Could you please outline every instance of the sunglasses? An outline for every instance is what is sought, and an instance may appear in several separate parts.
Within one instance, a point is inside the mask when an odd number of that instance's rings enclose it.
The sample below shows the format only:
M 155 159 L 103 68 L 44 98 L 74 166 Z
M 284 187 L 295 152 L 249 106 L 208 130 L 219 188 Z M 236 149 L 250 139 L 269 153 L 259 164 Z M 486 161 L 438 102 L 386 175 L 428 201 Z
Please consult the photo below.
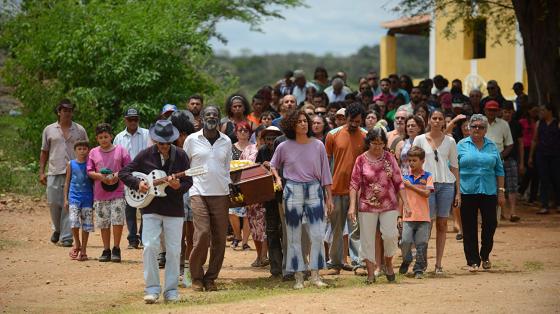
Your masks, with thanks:
M 471 129 L 482 130 L 486 129 L 486 127 L 481 125 L 470 125 L 470 127 Z
M 436 162 L 439 162 L 438 152 L 436 148 L 434 151 L 435 159 Z
M 263 138 L 265 139 L 263 140 L 268 141 L 273 141 L 277 138 L 274 136 L 267 136 Z

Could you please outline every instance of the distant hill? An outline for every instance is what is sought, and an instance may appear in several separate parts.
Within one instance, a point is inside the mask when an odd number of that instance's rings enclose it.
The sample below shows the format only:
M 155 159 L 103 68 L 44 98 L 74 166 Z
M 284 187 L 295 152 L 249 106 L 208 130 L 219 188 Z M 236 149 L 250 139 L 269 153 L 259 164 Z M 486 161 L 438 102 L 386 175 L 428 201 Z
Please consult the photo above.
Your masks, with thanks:
M 330 76 L 341 70 L 347 71 L 350 86 L 356 87 L 360 77 L 366 75 L 369 70 L 374 69 L 379 70 L 379 45 L 363 46 L 356 53 L 346 57 L 335 56 L 329 53 L 323 56 L 316 56 L 312 54 L 302 53 L 276 54 L 232 57 L 225 55 L 216 55 L 214 62 L 239 78 L 240 89 L 250 95 L 260 87 L 266 84 L 272 84 L 282 77 L 286 70 L 303 69 L 309 80 L 313 78 L 314 67 L 321 65 L 326 68 Z M 426 78 L 428 74 L 429 47 L 428 38 L 416 36 L 399 36 L 397 42 L 397 50 L 398 74 L 407 74 L 414 78 Z

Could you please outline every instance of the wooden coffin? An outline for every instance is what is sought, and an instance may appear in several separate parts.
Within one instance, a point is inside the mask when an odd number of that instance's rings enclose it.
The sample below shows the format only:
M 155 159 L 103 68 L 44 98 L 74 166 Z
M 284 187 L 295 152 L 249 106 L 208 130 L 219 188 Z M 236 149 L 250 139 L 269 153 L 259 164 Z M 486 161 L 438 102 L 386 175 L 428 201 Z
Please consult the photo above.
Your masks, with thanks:
M 259 164 L 254 164 L 242 168 L 230 171 L 230 175 L 232 183 L 230 194 L 231 207 L 238 207 L 266 202 L 275 198 L 273 174 L 263 166 Z M 242 194 L 242 198 L 238 197 Z

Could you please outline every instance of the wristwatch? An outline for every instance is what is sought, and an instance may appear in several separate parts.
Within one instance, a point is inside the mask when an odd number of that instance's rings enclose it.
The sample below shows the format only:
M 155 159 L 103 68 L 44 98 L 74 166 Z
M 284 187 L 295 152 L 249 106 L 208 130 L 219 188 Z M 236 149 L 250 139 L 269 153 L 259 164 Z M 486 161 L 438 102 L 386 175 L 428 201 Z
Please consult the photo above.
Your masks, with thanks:
M 504 194 L 506 190 L 504 189 L 506 188 L 499 188 L 497 189 L 501 192 L 504 192 Z

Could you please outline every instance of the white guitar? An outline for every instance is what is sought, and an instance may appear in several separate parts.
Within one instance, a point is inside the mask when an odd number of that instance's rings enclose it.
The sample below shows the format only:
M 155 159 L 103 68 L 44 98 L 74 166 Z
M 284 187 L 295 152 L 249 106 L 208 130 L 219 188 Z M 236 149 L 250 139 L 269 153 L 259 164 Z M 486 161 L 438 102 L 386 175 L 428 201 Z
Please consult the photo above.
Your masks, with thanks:
M 168 185 L 167 179 L 168 175 L 162 170 L 152 170 L 148 175 L 140 172 L 133 172 L 132 175 L 137 178 L 147 183 L 149 187 L 148 191 L 144 193 L 138 191 L 125 186 L 125 199 L 130 206 L 136 208 L 143 208 L 148 206 L 155 197 L 166 197 L 165 189 Z M 171 175 L 175 178 L 180 178 L 184 176 L 198 176 L 207 173 L 207 169 L 203 166 L 199 166 Z

